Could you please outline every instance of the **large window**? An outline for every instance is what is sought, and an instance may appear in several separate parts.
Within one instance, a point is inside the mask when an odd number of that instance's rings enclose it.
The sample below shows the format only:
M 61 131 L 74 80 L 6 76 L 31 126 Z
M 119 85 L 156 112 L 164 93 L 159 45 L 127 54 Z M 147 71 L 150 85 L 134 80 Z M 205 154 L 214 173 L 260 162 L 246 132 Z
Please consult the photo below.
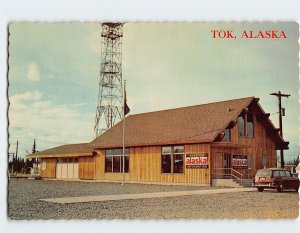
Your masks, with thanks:
M 105 151 L 105 172 L 109 173 L 110 172 L 117 173 L 121 173 L 123 170 L 123 149 L 109 149 Z M 125 170 L 124 168 L 125 173 L 128 173 L 129 169 L 129 149 L 125 149 Z
M 237 120 L 238 122 L 238 135 L 241 136 L 254 137 L 254 131 L 253 114 L 249 112 L 247 114 L 243 113 L 239 116 Z
M 183 163 L 184 157 L 184 146 L 164 146 L 166 147 L 162 147 L 161 172 L 164 173 L 170 173 L 179 174 L 184 172 L 184 167 Z

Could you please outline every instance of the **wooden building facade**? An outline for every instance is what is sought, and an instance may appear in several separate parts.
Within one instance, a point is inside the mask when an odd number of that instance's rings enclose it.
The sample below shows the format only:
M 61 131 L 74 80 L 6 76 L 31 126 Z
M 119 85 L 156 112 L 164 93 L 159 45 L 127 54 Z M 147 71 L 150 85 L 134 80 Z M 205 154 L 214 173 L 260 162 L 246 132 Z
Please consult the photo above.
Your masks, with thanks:
M 257 169 L 265 167 L 276 167 L 277 161 L 277 149 L 288 149 L 288 143 L 283 140 L 269 118 L 269 114 L 265 113 L 255 97 L 249 97 L 240 99 L 147 113 L 131 115 L 126 117 L 125 140 L 126 149 L 123 157 L 122 121 L 89 143 L 66 145 L 29 155 L 28 158 L 40 158 L 41 164 L 41 176 L 46 178 L 69 179 L 88 179 L 111 182 L 120 181 L 143 183 L 167 183 L 207 185 L 212 185 L 212 179 L 223 178 L 236 178 L 241 179 L 253 177 Z M 125 167 L 123 174 L 123 158 Z

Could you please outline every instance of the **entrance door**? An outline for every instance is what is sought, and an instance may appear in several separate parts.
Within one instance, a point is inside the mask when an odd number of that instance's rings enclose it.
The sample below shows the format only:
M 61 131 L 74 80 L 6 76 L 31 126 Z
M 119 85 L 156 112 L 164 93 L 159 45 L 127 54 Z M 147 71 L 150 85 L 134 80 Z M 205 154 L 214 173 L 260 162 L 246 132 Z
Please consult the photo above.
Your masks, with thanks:
M 223 176 L 223 153 L 219 152 L 215 152 L 217 153 L 214 153 L 214 166 L 215 170 L 214 168 L 215 177 L 218 178 L 224 177 Z

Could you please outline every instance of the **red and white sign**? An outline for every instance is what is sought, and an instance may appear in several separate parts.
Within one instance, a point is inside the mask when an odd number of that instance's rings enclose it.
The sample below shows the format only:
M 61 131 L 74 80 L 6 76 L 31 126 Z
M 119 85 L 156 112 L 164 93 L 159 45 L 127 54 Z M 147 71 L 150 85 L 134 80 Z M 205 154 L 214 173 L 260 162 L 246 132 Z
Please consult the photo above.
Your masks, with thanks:
M 202 168 L 208 168 L 208 154 L 186 154 L 185 160 L 185 164 L 187 169 Z
M 237 155 L 233 155 L 232 162 L 233 169 L 234 168 L 247 168 L 248 166 L 247 160 L 247 156 Z

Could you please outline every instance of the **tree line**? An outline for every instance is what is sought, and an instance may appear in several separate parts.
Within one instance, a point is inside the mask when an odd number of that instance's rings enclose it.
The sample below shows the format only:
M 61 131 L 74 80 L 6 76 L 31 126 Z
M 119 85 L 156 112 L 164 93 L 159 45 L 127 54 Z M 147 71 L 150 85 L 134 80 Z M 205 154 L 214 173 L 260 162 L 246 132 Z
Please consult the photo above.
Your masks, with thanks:
M 13 170 L 14 173 L 22 173 L 29 174 L 30 172 L 30 168 L 32 168 L 34 163 L 35 163 L 35 159 L 28 159 L 24 160 L 24 158 L 18 158 L 8 162 L 8 167 L 10 174 Z

